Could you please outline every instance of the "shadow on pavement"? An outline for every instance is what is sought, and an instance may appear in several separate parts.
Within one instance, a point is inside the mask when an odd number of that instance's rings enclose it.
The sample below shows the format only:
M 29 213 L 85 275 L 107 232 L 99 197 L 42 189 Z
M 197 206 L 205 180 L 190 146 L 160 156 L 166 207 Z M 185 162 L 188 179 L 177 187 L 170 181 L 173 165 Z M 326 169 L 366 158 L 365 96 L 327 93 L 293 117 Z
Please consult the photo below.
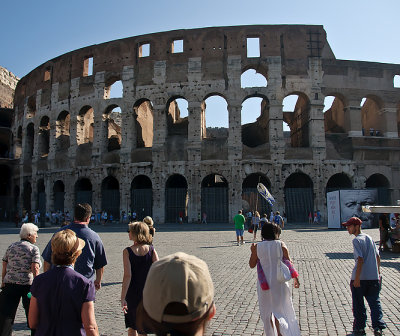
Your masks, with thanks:
M 326 256 L 330 259 L 354 259 L 354 257 L 353 253 L 349 253 L 345 252 L 346 253 L 340 252 L 335 252 L 333 253 L 325 253 Z

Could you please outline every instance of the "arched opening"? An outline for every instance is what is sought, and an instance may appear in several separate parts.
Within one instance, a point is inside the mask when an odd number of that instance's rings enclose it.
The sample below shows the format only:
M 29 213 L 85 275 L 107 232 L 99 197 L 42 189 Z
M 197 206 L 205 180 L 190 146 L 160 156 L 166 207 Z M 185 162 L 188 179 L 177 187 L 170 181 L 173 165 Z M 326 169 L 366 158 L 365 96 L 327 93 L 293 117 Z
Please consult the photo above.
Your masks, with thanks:
M 185 223 L 187 218 L 188 202 L 188 187 L 186 179 L 182 175 L 174 174 L 168 178 L 166 183 L 165 196 L 165 218 L 166 222 L 177 222 L 181 214 Z
M 39 179 L 37 185 L 37 202 L 36 200 L 37 207 L 36 205 L 36 210 L 38 210 L 40 214 L 40 218 L 41 222 L 44 222 L 45 220 L 46 206 L 46 193 L 44 181 L 43 179 Z
M 15 140 L 14 144 L 15 148 L 15 158 L 18 159 L 21 157 L 22 151 L 22 126 L 19 126 L 17 132 L 17 136 L 14 138 Z
M 372 136 L 383 136 L 384 132 L 386 131 L 385 126 L 385 122 L 384 118 L 381 114 L 381 110 L 382 106 L 377 97 L 365 97 L 360 104 L 362 104 L 361 111 L 362 131 L 363 135 Z
M 267 79 L 263 74 L 259 73 L 254 69 L 249 69 L 241 74 L 241 86 L 242 88 L 255 87 L 267 87 Z
M 227 158 L 227 142 L 229 130 L 229 115 L 227 103 L 223 97 L 214 94 L 214 95 L 209 96 L 201 103 L 201 127 L 202 149 L 201 154 L 202 160 L 224 159 Z
M 384 175 L 377 173 L 372 175 L 366 180 L 365 185 L 367 189 L 376 189 L 377 191 L 377 205 L 391 205 L 390 192 L 390 184 L 387 178 Z
M 303 173 L 293 173 L 286 179 L 284 188 L 285 202 L 285 211 L 289 222 L 307 222 L 309 212 L 313 213 L 314 209 L 314 202 L 313 183 L 310 177 Z
M 114 80 L 110 85 L 105 87 L 104 94 L 104 99 L 118 98 L 122 98 L 123 96 L 123 85 L 121 80 Z
M 228 222 L 229 220 L 228 209 L 229 211 L 228 198 L 228 183 L 226 179 L 221 175 L 217 174 L 210 174 L 203 179 L 201 186 L 201 213 L 206 214 L 208 222 Z
M 152 216 L 153 200 L 152 182 L 146 175 L 140 175 L 135 177 L 132 181 L 131 186 L 131 200 L 130 209 L 132 212 L 136 212 L 138 220 L 142 220 L 145 216 Z
M 265 97 L 249 97 L 243 102 L 242 107 L 241 115 L 242 133 L 242 141 L 243 145 L 252 148 L 268 143 L 269 137 L 269 100 Z
M 153 108 L 152 103 L 148 100 L 139 100 L 133 109 L 134 111 L 135 124 L 136 136 L 135 142 L 136 140 L 136 148 L 147 148 L 152 147 L 153 143 Z
M 183 98 L 179 97 L 175 97 L 170 100 L 167 106 L 167 120 L 168 136 L 183 136 L 187 139 L 188 129 L 188 105 L 187 101 Z
M 69 112 L 65 111 L 62 111 L 59 115 L 56 122 L 56 147 L 57 151 L 63 151 L 68 150 L 68 149 L 70 145 L 70 116 Z
M 75 203 L 87 203 L 91 205 L 92 205 L 92 185 L 89 179 L 87 178 L 80 178 L 75 184 Z
M 267 218 L 269 218 L 269 214 L 272 209 L 271 205 L 260 195 L 257 189 L 257 184 L 262 183 L 266 188 L 270 190 L 271 184 L 268 178 L 264 174 L 258 173 L 252 173 L 246 177 L 243 181 L 242 186 L 242 207 L 245 213 L 252 211 L 259 211 L 260 215 L 267 214 Z
M 27 118 L 33 118 L 35 116 L 36 112 L 36 97 L 37 96 L 33 95 L 29 97 L 27 103 Z
M 31 207 L 31 201 L 32 189 L 31 184 L 27 181 L 25 181 L 23 187 L 23 209 L 29 212 L 32 210 Z
M 14 199 L 13 208 L 14 214 L 18 212 L 20 201 L 20 187 L 17 185 L 15 185 L 14 188 L 14 193 L 13 195 Z
M 107 130 L 107 151 L 110 152 L 115 150 L 119 150 L 121 147 L 121 139 L 122 141 L 121 132 L 121 127 L 122 123 L 121 110 L 119 106 L 115 105 L 110 105 L 106 110 L 103 116 L 104 123 Z
M 286 122 L 289 127 L 290 131 L 290 147 L 309 147 L 309 133 L 310 107 L 309 100 L 307 96 L 301 93 L 297 93 L 287 96 L 283 101 L 283 121 Z
M 102 191 L 102 198 L 101 207 L 102 211 L 106 211 L 108 215 L 108 219 L 110 219 L 110 215 L 112 215 L 114 219 L 119 219 L 120 202 L 119 183 L 116 178 L 112 176 L 107 176 L 102 182 L 101 193 Z
M 11 211 L 13 211 L 13 199 L 11 193 L 12 179 L 12 173 L 10 168 L 6 165 L 0 165 L 0 221 L 11 220 Z
M 31 123 L 27 126 L 26 139 L 26 144 L 25 148 L 24 159 L 28 161 L 32 159 L 34 147 L 34 125 L 35 124 Z
M 326 96 L 324 100 L 324 109 L 323 111 L 324 115 L 324 119 L 325 133 L 346 133 L 345 123 L 344 116 L 344 105 L 343 100 L 336 96 Z
M 61 180 L 57 180 L 54 184 L 53 186 L 54 204 L 54 211 L 59 211 L 64 212 L 64 204 L 65 192 L 65 188 L 64 184 Z
M 327 193 L 332 191 L 344 189 L 352 189 L 352 183 L 349 177 L 344 173 L 337 173 L 330 177 L 327 183 L 326 187 L 326 191 Z
M 77 119 L 77 145 L 81 145 L 89 143 L 93 143 L 93 139 L 94 117 L 94 111 L 92 107 L 90 106 L 84 106 L 80 111 L 78 116 Z
M 39 129 L 39 145 L 38 143 L 39 149 L 39 156 L 43 158 L 47 157 L 49 152 L 49 148 L 50 130 L 50 122 L 49 117 L 45 116 L 41 118 Z
M 2 129 L 0 133 L 0 157 L 5 158 L 11 158 L 12 154 L 10 152 L 12 137 L 12 133 L 10 129 Z

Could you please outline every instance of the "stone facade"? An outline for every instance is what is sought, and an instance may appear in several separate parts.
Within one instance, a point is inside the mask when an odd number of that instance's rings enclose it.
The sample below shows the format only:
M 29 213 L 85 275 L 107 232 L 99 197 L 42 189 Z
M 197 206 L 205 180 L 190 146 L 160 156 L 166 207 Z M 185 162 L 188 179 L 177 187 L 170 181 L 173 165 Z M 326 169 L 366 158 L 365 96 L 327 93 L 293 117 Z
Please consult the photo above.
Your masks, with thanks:
M 13 108 L 14 91 L 18 81 L 20 79 L 6 69 L 0 66 L 0 108 Z
M 164 32 L 122 39 L 79 49 L 50 60 L 33 70 L 19 81 L 15 92 L 14 153 L 19 159 L 19 171 L 14 177 L 15 190 L 22 190 L 16 197 L 25 208 L 50 210 L 62 207 L 71 210 L 74 202 L 89 200 L 94 208 L 118 212 L 142 208 L 141 201 L 150 197 L 150 212 L 157 223 L 174 220 L 181 211 L 189 222 L 197 222 L 200 213 L 212 210 L 215 220 L 229 221 L 242 206 L 255 207 L 242 199 L 243 190 L 254 188 L 257 180 L 265 183 L 277 200 L 273 209 L 288 212 L 289 221 L 304 220 L 309 210 L 320 209 L 324 219 L 326 211 L 326 189 L 380 187 L 391 201 L 400 198 L 399 161 L 399 117 L 400 89 L 393 86 L 393 77 L 400 74 L 400 65 L 340 60 L 336 59 L 326 39 L 326 33 L 322 26 L 299 25 L 221 27 Z M 229 117 L 229 129 L 207 129 L 205 117 L 205 99 L 215 95 L 225 98 Z M 263 98 L 260 116 L 254 123 L 242 125 L 242 103 L 253 96 Z M 241 75 L 251 68 L 267 79 L 267 86 L 241 88 Z M 259 57 L 247 57 L 247 38 L 259 39 Z M 283 111 L 283 99 L 296 94 L 297 102 L 293 111 Z M 310 192 L 310 197 L 296 205 L 292 201 L 293 190 Z M 120 80 L 123 89 L 121 98 L 109 98 L 110 87 Z M 188 104 L 188 117 L 182 117 L 175 99 L 185 99 Z M 325 96 L 334 96 L 332 107 L 323 113 Z M 177 53 L 174 47 L 176 42 L 183 43 L 183 50 Z M 291 132 L 283 132 L 283 121 L 289 126 Z M 116 106 L 120 108 L 120 118 L 114 114 Z

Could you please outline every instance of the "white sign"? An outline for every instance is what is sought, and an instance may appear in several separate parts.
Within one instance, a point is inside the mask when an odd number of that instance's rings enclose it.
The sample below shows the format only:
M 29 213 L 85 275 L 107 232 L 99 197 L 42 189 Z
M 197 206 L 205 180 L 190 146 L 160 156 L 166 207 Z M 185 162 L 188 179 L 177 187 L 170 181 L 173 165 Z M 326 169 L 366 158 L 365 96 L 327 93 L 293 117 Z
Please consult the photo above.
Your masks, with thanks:
M 327 193 L 327 201 L 328 223 L 328 228 L 340 228 L 341 226 L 340 209 L 340 200 L 339 191 L 333 191 Z

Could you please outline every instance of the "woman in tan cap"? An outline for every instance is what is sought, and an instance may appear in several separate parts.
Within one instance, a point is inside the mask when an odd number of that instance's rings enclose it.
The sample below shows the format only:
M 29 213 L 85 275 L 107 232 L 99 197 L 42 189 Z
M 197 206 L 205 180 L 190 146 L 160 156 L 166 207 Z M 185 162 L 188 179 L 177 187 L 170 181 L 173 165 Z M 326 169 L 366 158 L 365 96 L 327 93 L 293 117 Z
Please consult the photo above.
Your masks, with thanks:
M 36 328 L 36 336 L 52 335 L 63 336 L 78 335 L 97 336 L 99 335 L 94 313 L 94 308 L 95 290 L 94 283 L 73 269 L 76 260 L 81 253 L 85 245 L 84 241 L 76 236 L 72 230 L 67 229 L 58 232 L 54 235 L 51 241 L 52 253 L 52 264 L 56 266 L 35 278 L 32 285 L 31 290 L 32 295 L 30 304 L 29 317 L 29 323 L 32 328 Z

